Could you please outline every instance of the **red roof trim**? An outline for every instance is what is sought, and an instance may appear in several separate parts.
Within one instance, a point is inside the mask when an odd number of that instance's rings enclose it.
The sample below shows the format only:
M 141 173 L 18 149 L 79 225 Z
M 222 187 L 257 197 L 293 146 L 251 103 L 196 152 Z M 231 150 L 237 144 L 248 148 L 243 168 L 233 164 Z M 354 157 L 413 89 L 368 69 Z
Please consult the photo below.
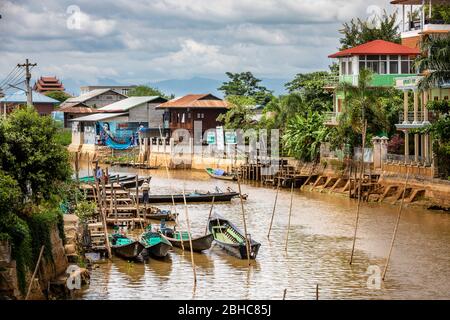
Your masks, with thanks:
M 420 49 L 412 48 L 398 44 L 382 40 L 375 40 L 358 46 L 344 50 L 338 52 L 328 56 L 330 58 L 335 58 L 348 56 L 369 55 L 420 55 Z

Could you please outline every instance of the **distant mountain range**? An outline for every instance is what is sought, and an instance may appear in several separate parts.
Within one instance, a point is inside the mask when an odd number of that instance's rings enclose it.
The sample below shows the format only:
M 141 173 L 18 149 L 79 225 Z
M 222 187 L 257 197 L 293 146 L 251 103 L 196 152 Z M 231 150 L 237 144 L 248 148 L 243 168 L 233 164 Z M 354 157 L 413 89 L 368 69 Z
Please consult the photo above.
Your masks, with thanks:
M 201 77 L 194 77 L 190 79 L 173 79 L 151 82 L 146 83 L 144 84 L 158 89 L 169 95 L 173 93 L 176 97 L 191 93 L 211 93 L 219 97 L 223 97 L 223 93 L 217 90 L 225 79 L 221 80 Z M 273 90 L 275 95 L 278 95 L 286 93 L 284 86 L 285 83 L 289 81 L 288 79 L 284 79 L 262 78 L 262 84 L 270 90 Z M 93 85 L 92 84 L 81 81 L 66 79 L 62 79 L 63 84 L 65 87 L 67 92 L 73 95 L 78 95 L 80 91 L 80 86 Z M 128 85 L 109 78 L 102 78 L 94 85 Z

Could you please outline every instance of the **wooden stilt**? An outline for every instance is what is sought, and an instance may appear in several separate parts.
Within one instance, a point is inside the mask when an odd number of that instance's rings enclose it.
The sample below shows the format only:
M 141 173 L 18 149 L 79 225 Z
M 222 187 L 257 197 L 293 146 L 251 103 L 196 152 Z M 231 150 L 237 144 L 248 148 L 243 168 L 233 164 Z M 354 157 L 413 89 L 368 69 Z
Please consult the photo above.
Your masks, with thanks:
M 45 245 L 41 246 L 40 252 L 38 258 L 35 268 L 35 269 L 32 276 L 30 280 L 30 282 L 25 299 L 26 300 L 28 300 L 28 298 L 31 292 L 31 290 L 34 280 L 35 277 L 39 268 L 40 262 L 44 251 Z
M 356 216 L 354 233 L 353 237 L 353 241 L 351 254 L 350 261 L 349 263 L 352 264 L 353 260 L 355 245 L 358 226 L 360 209 L 361 201 L 361 196 L 362 184 L 364 169 L 364 156 L 365 142 L 367 126 L 367 119 L 364 123 L 364 125 L 362 137 L 362 148 L 361 152 L 360 171 L 359 183 L 358 192 L 358 200 Z
M 384 270 L 383 269 L 382 279 L 384 282 L 390 259 L 391 255 L 397 233 L 398 228 L 401 216 L 406 191 L 409 178 L 409 167 L 407 167 L 407 173 L 401 201 L 395 226 L 392 238 L 390 247 L 387 258 L 386 264 Z
M 214 205 L 215 197 L 216 196 L 213 196 L 210 209 L 208 217 L 208 220 L 206 224 L 205 231 L 205 235 L 207 234 L 208 230 L 208 224 L 211 217 Z
M 197 280 L 196 276 L 196 272 L 194 258 L 192 242 L 190 227 L 190 223 L 189 218 L 187 205 L 185 193 L 185 188 L 183 185 L 183 193 L 184 207 L 185 215 L 188 231 L 189 242 L 190 246 L 191 262 L 193 271 L 194 279 L 194 291 L 195 291 Z M 182 233 L 180 233 L 180 237 L 182 243 L 183 242 Z
M 278 195 L 279 193 L 280 184 L 278 181 L 277 188 L 274 203 L 272 215 L 268 232 L 267 238 L 269 239 L 270 237 L 270 233 L 272 228 L 274 216 L 276 209 Z
M 248 264 L 250 267 L 250 242 L 249 242 L 247 229 L 245 213 L 244 209 L 243 198 L 242 194 L 241 189 L 240 179 L 238 177 L 237 183 L 238 181 L 238 187 L 240 198 L 241 208 L 243 219 L 244 228 L 246 245 L 246 249 Z
M 289 230 L 290 232 L 291 215 L 292 211 L 293 197 L 294 183 L 291 183 L 291 193 L 290 204 L 289 213 L 288 224 L 286 236 L 285 249 L 286 253 L 287 251 L 288 246 Z

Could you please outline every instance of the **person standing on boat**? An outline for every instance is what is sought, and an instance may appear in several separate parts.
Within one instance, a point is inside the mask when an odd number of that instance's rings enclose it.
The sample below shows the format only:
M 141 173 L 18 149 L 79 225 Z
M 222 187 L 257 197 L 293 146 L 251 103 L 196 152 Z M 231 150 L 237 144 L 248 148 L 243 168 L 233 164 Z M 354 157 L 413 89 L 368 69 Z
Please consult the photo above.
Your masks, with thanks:
M 142 185 L 141 188 L 143 195 L 143 200 L 144 204 L 147 204 L 149 200 L 149 192 L 150 188 L 148 179 L 146 179 Z

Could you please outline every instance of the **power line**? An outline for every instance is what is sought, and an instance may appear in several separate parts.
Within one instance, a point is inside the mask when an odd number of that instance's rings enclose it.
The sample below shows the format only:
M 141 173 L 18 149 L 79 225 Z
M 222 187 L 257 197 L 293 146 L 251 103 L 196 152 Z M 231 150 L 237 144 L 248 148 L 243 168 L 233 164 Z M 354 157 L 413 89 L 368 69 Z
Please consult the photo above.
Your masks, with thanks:
M 8 75 L 0 82 L 0 87 L 4 85 L 5 83 L 9 82 L 9 80 L 13 73 L 16 74 L 20 69 L 17 65 L 16 67 L 12 69 Z
M 19 73 L 10 79 L 9 79 L 7 83 L 5 83 L 5 86 L 9 86 L 7 85 L 17 82 L 21 79 L 24 79 L 25 71 L 23 70 L 22 69 Z

